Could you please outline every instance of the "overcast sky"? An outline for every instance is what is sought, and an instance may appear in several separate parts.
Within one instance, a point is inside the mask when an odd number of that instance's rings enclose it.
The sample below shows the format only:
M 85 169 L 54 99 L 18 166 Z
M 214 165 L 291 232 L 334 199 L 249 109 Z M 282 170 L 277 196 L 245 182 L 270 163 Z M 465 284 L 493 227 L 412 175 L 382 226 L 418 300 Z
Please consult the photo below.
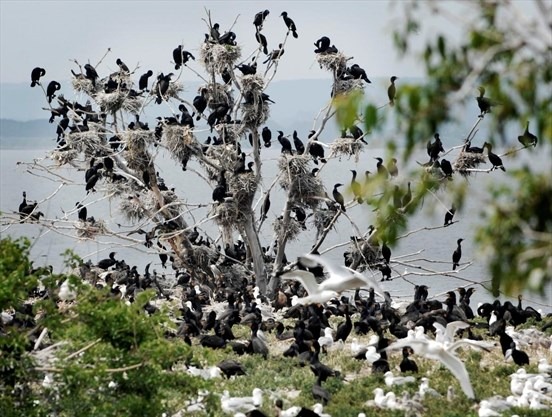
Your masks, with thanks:
M 132 69 L 139 63 L 142 69 L 151 69 L 155 72 L 169 72 L 171 68 L 172 51 L 181 41 L 195 56 L 207 30 L 205 7 L 211 10 L 212 21 L 220 24 L 222 32 L 230 27 L 238 15 L 238 20 L 233 29 L 246 57 L 256 48 L 252 21 L 255 13 L 266 8 L 270 11 L 263 33 L 267 36 L 270 50 L 285 38 L 286 28 L 280 15 L 285 9 L 298 27 L 299 39 L 289 38 L 285 50 L 286 59 L 281 62 L 277 78 L 281 80 L 329 77 L 315 62 L 313 42 L 323 35 L 329 36 L 334 44 L 365 69 L 369 76 L 420 76 L 423 72 L 413 59 L 402 60 L 394 50 L 392 42 L 392 28 L 401 14 L 396 2 L 387 0 L 351 1 L 162 1 L 64 1 L 14 1 L 0 0 L 0 83 L 30 82 L 30 71 L 37 65 L 47 70 L 46 79 L 69 79 L 69 70 L 77 67 L 68 60 L 76 59 L 83 64 L 89 60 L 93 64 L 97 63 L 109 46 L 112 51 L 98 69 L 100 76 L 117 69 L 115 61 L 119 57 Z M 183 79 L 195 79 L 195 74 L 185 70 Z M 199 63 L 192 66 L 199 70 Z

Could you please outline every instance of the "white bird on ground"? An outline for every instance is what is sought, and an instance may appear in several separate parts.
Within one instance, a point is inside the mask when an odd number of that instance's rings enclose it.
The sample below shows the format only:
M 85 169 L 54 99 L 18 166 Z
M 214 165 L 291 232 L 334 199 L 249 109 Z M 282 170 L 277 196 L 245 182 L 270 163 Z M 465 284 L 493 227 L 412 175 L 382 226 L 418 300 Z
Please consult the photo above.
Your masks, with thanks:
M 552 365 L 548 364 L 546 358 L 540 358 L 538 362 L 538 371 L 541 373 L 545 373 L 552 374 Z
M 312 410 L 314 413 L 318 414 L 319 417 L 331 417 L 331 415 L 326 413 L 323 413 L 323 405 L 319 403 L 315 403 L 317 404 L 313 405 Z
M 299 281 L 310 295 L 306 297 L 295 299 L 295 303 L 305 304 L 314 303 L 323 303 L 333 298 L 337 297 L 343 292 L 347 290 L 363 287 L 372 287 L 377 292 L 381 293 L 383 292 L 377 281 L 371 277 L 365 276 L 354 270 L 339 265 L 335 265 L 317 255 L 307 254 L 301 257 L 302 263 L 308 267 L 322 265 L 326 270 L 329 277 L 320 284 L 317 283 L 315 276 L 311 272 L 303 270 L 296 270 L 285 273 L 280 277 L 283 279 L 290 279 Z
M 325 346 L 329 348 L 330 347 L 332 346 L 333 342 L 333 337 L 332 330 L 329 326 L 324 329 L 324 336 L 320 336 L 318 339 L 318 342 L 321 348 Z
M 372 346 L 368 346 L 365 355 L 367 361 L 371 364 L 372 364 L 381 358 L 381 355 L 376 351 L 376 347 Z
M 384 379 L 387 386 L 391 387 L 394 385 L 401 385 L 409 383 L 415 382 L 416 380 L 414 376 L 394 376 L 392 372 L 393 371 L 387 371 L 384 375 Z
M 187 369 L 187 373 L 193 376 L 197 376 L 207 380 L 215 378 L 219 378 L 223 375 L 221 369 L 216 366 L 211 367 L 202 369 L 194 366 L 189 366 Z
M 230 397 L 226 389 L 221 397 L 221 407 L 224 412 L 230 414 L 235 414 L 239 412 L 248 412 L 262 405 L 262 390 L 258 388 L 254 388 L 253 392 L 251 397 Z
M 439 393 L 434 389 L 429 386 L 429 378 L 425 377 L 422 377 L 418 392 L 422 399 L 427 395 L 435 397 L 441 397 L 441 394 Z
M 488 401 L 484 400 L 482 400 L 479 405 L 478 416 L 481 417 L 498 417 L 503 415 L 492 409 Z
M 463 363 L 452 352 L 447 350 L 442 344 L 433 340 L 413 339 L 408 337 L 399 340 L 389 345 L 385 350 L 394 350 L 401 349 L 406 346 L 410 346 L 416 354 L 426 357 L 426 358 L 440 361 L 458 380 L 462 389 L 468 398 L 473 399 L 475 397 L 468 373 Z
M 73 288 L 70 284 L 68 279 L 67 279 L 61 284 L 58 295 L 61 300 L 66 301 L 70 301 L 75 299 L 77 295 L 76 291 Z

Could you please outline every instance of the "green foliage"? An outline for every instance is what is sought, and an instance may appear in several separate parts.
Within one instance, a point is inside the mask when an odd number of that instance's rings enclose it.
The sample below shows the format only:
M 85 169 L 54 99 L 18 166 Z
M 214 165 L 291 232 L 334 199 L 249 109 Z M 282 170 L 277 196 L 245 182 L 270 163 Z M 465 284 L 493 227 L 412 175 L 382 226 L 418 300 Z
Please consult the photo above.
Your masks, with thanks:
M 354 125 L 357 121 L 359 108 L 363 95 L 361 91 L 354 91 L 347 94 L 340 94 L 333 98 L 332 103 L 336 112 L 336 120 L 339 126 L 344 129 Z

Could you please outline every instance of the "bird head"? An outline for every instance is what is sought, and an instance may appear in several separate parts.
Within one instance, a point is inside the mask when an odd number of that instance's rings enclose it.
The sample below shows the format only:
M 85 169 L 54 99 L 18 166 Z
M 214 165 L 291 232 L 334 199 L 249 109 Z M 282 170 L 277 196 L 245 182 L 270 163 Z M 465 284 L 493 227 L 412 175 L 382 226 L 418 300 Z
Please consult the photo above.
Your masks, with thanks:
M 390 80 L 392 83 L 399 78 L 395 76 L 392 76 L 390 79 Z
M 486 91 L 484 87 L 483 86 L 479 86 L 481 87 L 478 87 L 478 90 L 480 93 L 479 97 L 484 97 Z
M 283 11 L 280 16 L 283 17 L 287 17 L 287 12 L 285 11 Z

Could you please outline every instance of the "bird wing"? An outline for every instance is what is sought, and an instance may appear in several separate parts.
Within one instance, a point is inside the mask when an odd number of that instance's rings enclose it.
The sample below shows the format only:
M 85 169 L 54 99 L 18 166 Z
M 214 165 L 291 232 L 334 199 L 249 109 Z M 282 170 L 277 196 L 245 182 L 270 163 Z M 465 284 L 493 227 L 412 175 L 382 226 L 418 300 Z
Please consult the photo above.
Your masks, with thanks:
M 472 399 L 475 398 L 474 392 L 470 381 L 469 376 L 463 363 L 456 357 L 447 351 L 443 350 L 440 350 L 434 354 L 436 354 L 435 358 L 441 361 L 451 372 L 458 380 L 462 389 L 468 398 Z
M 316 294 L 320 292 L 320 288 L 315 279 L 315 275 L 310 272 L 302 270 L 294 270 L 281 275 L 281 279 L 290 279 L 299 281 L 307 291 L 309 295 Z
M 479 341 L 472 340 L 468 339 L 462 339 L 453 343 L 445 349 L 450 353 L 454 353 L 459 347 L 466 346 L 475 348 L 488 351 L 495 347 L 495 344 L 491 342 Z
M 454 341 L 454 337 L 456 333 L 459 329 L 465 329 L 471 326 L 469 324 L 462 321 L 452 321 L 454 322 L 449 322 L 446 327 L 445 335 L 448 341 Z

